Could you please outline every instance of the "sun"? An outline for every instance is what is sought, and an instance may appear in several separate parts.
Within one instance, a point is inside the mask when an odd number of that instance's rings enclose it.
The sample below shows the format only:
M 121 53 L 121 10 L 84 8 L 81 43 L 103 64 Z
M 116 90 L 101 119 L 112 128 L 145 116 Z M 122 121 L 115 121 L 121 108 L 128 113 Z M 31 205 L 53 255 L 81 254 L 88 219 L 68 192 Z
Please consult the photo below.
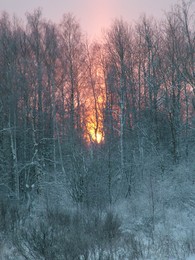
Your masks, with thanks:
M 94 56 L 98 56 L 95 59 L 96 62 L 93 64 L 92 69 L 90 73 L 92 79 L 93 79 L 89 86 L 87 84 L 86 86 L 88 90 L 87 96 L 85 96 L 84 117 L 83 116 L 84 134 L 84 138 L 89 145 L 92 143 L 100 144 L 104 142 L 105 137 L 104 128 L 104 115 L 106 100 L 105 74 L 104 73 L 102 65 L 101 54 L 100 49 L 99 51 L 99 46 L 94 46 L 93 53 L 94 51 Z M 98 50 L 98 55 L 97 53 Z
M 96 141 L 99 145 L 103 140 L 103 136 L 102 133 L 97 133 L 96 136 Z
M 90 138 L 91 141 L 96 143 L 99 144 L 103 142 L 104 138 L 103 133 L 99 131 L 98 131 L 96 134 L 94 130 L 92 130 L 89 132 Z
M 85 136 L 87 141 L 87 143 L 93 143 L 91 142 L 99 144 L 103 142 L 104 141 L 104 137 L 101 121 L 98 123 L 101 125 L 97 126 L 97 122 L 96 122 L 94 117 L 92 114 L 90 120 L 88 121 L 86 126 L 87 130 L 87 135 Z

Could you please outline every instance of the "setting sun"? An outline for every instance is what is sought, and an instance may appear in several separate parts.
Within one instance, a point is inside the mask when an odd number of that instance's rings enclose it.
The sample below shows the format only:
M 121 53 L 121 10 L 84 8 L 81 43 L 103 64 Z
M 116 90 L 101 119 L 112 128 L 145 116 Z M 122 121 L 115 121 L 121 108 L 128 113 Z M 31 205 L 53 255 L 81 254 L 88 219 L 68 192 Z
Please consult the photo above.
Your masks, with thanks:
M 93 142 L 100 144 L 100 143 L 104 141 L 104 137 L 102 128 L 102 124 L 100 122 L 100 127 L 98 127 L 96 121 L 95 123 L 95 119 L 92 115 L 91 119 L 93 119 L 87 123 L 87 132 L 88 132 L 86 136 L 86 139 L 88 143 Z
M 101 50 L 99 45 L 95 45 L 91 47 L 92 55 L 88 57 L 88 59 L 90 70 L 89 69 L 90 80 L 87 82 L 86 89 L 88 89 L 87 95 L 85 95 L 85 112 L 83 120 L 85 130 L 84 131 L 84 137 L 87 143 L 87 144 L 94 143 L 101 144 L 104 140 L 104 112 L 106 95 L 105 90 L 106 92 L 105 83 L 105 76 L 103 70 L 101 56 Z

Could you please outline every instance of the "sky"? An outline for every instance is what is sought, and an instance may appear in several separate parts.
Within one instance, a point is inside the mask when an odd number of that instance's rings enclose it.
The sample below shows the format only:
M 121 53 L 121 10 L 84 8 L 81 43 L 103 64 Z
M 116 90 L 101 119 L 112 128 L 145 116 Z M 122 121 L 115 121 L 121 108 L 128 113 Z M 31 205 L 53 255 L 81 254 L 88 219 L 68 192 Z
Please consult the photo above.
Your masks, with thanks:
M 159 18 L 163 17 L 165 11 L 170 10 L 171 6 L 178 2 L 176 0 L 0 0 L 0 11 L 6 11 L 11 15 L 15 14 L 19 17 L 24 18 L 26 12 L 31 12 L 40 6 L 43 12 L 43 16 L 55 22 L 60 22 L 63 14 L 69 12 L 75 15 L 77 19 L 80 23 L 83 31 L 85 33 L 90 37 L 100 37 L 102 29 L 109 27 L 112 22 L 114 18 L 119 18 L 123 17 L 125 21 L 131 22 L 135 22 L 139 17 L 145 13 L 148 16 L 154 16 L 155 18 Z

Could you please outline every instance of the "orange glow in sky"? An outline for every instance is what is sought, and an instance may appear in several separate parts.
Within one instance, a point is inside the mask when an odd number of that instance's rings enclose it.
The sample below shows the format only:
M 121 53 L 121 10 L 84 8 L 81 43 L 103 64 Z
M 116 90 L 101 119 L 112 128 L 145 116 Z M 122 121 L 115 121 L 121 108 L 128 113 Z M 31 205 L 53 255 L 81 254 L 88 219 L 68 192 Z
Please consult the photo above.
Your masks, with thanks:
M 91 112 L 88 118 L 87 117 L 87 122 L 86 126 L 87 130 L 86 139 L 88 143 L 95 142 L 99 144 L 104 140 L 103 125 L 100 119 L 96 122 L 97 121 L 95 115 L 92 113 Z
M 85 138 L 88 144 L 93 143 L 97 143 L 99 144 L 103 142 L 104 140 L 103 120 L 103 116 L 104 100 L 104 94 L 103 94 L 97 98 L 96 103 L 97 107 L 95 108 L 94 104 L 94 100 L 93 97 L 89 97 L 88 100 L 87 113 L 86 111 L 85 119 L 86 129 L 84 134 L 84 138 Z
M 100 68 L 95 68 L 96 72 L 96 88 L 98 88 L 99 92 L 97 96 L 95 98 L 89 91 L 88 96 L 85 106 L 86 105 L 85 125 L 86 125 L 84 136 L 88 144 L 92 143 L 96 143 L 101 144 L 104 140 L 104 136 L 103 123 L 104 119 L 103 112 L 105 105 L 105 86 L 103 78 L 103 73 Z

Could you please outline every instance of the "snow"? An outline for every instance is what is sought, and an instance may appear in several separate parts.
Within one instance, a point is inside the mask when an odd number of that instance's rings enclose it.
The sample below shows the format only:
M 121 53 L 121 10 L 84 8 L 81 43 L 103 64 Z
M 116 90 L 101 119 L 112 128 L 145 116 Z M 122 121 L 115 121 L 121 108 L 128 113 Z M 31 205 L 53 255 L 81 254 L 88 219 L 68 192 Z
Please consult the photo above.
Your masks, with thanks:
M 190 256 L 185 260 L 195 260 L 195 254 Z

